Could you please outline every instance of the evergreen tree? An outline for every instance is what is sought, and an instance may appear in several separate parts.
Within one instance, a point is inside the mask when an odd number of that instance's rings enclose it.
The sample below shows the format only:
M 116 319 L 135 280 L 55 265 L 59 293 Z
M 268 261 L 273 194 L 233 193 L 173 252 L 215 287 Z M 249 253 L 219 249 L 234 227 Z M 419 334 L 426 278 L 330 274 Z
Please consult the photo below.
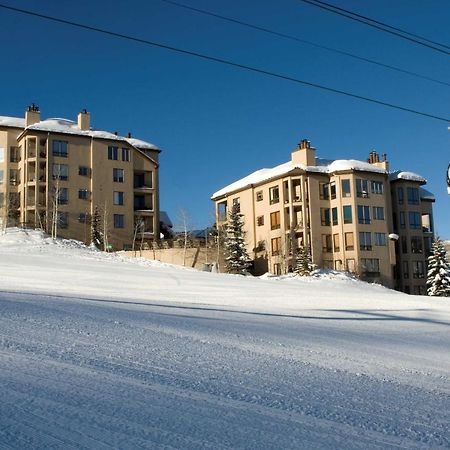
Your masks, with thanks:
M 302 246 L 297 249 L 296 254 L 295 268 L 294 271 L 296 273 L 300 276 L 309 276 L 315 270 L 315 266 L 312 261 L 311 253 L 309 247 Z
M 232 207 L 228 220 L 224 242 L 226 257 L 226 268 L 229 273 L 245 274 L 247 268 L 251 266 L 250 258 L 247 252 L 245 245 L 243 226 L 244 225 L 243 216 L 240 212 L 239 205 L 235 203 Z
M 97 206 L 95 206 L 91 221 L 91 243 L 96 247 L 100 249 L 103 249 L 103 233 L 101 227 L 101 220 L 99 210 Z
M 428 258 L 427 291 L 429 296 L 441 296 L 450 297 L 450 264 L 448 260 L 445 247 L 442 241 L 437 236 L 432 245 L 432 250 L 431 254 Z

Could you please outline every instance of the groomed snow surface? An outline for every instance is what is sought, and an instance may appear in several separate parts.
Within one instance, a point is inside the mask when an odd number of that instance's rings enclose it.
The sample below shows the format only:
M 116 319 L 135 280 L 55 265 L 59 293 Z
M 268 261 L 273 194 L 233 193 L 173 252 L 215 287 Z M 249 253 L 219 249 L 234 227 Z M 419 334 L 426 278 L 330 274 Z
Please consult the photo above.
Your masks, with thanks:
M 450 444 L 450 299 L 409 296 L 333 273 L 304 279 L 267 277 L 255 278 L 201 272 L 138 259 L 130 260 L 89 249 L 73 241 L 53 241 L 38 233 L 12 229 L 0 238 L 0 448 L 15 449 L 130 448 L 227 449 L 330 449 L 449 448 Z

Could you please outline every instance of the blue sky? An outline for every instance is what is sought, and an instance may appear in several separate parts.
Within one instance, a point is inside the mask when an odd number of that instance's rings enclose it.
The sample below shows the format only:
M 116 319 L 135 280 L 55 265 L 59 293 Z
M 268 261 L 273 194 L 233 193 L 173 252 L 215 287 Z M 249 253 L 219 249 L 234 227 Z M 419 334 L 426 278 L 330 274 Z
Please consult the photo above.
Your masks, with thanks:
M 317 156 L 329 159 L 351 158 L 365 160 L 372 149 L 388 155 L 391 168 L 417 172 L 428 180 L 427 188 L 435 194 L 435 229 L 442 237 L 450 239 L 450 197 L 447 193 L 444 174 L 450 161 L 450 124 L 375 105 L 160 49 L 13 13 L 0 8 L 0 35 L 4 65 L 1 72 L 0 115 L 22 116 L 26 106 L 33 101 L 40 106 L 43 117 L 64 117 L 74 119 L 81 108 L 89 109 L 93 127 L 125 134 L 130 131 L 134 136 L 154 143 L 161 148 L 161 206 L 177 224 L 180 208 L 188 213 L 192 227 L 203 227 L 213 222 L 212 193 L 257 169 L 274 166 L 288 160 L 292 150 L 301 139 L 306 138 L 317 148 Z M 174 7 L 159 0 L 126 2 L 95 0 L 74 2 L 5 0 L 5 4 L 56 16 L 206 54 L 446 117 L 450 116 L 450 87 L 416 78 Z M 180 0 L 189 5 L 374 59 L 450 83 L 450 60 L 448 56 L 413 44 L 295 0 L 227 0 Z M 450 3 L 446 0 L 379 0 L 375 1 L 333 0 L 336 5 L 446 44 L 450 44 Z

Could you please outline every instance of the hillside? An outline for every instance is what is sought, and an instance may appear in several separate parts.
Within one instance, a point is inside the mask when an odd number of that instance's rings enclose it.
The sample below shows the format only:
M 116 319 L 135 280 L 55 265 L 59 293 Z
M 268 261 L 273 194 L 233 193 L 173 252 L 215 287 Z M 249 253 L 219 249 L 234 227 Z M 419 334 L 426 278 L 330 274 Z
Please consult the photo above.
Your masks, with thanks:
M 233 448 L 314 449 L 359 448 L 427 448 L 450 445 L 450 354 L 450 301 L 409 296 L 331 272 L 302 280 L 294 277 L 254 278 L 206 273 L 144 260 L 132 260 L 99 252 L 74 241 L 53 241 L 39 233 L 14 229 L 0 237 L 0 398 L 0 445 L 9 448 Z

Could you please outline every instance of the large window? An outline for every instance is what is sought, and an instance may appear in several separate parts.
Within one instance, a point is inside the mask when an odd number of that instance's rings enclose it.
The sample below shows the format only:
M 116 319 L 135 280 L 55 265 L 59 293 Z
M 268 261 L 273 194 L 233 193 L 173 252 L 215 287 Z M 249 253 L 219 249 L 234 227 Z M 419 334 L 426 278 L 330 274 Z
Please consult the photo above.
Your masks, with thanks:
M 371 233 L 369 232 L 360 232 L 359 235 L 360 246 L 360 250 L 364 250 L 369 251 L 367 250 L 372 250 L 372 244 Z
M 114 146 L 108 146 L 108 159 L 111 160 L 118 160 L 118 147 Z
M 417 188 L 408 187 L 407 190 L 407 192 L 408 204 L 412 205 L 416 205 L 419 204 L 419 189 Z
M 233 199 L 232 198 L 232 202 L 233 208 L 236 208 L 236 212 L 240 213 L 240 198 L 238 197 Z
M 89 191 L 86 189 L 80 189 L 78 193 L 78 198 L 80 199 L 87 200 L 89 196 Z
M 413 261 L 412 264 L 413 278 L 425 278 L 424 263 L 423 261 Z
M 68 179 L 68 165 L 62 164 L 53 164 L 52 169 L 52 171 L 53 179 L 66 180 Z
M 278 238 L 272 238 L 271 241 L 271 247 L 272 255 L 274 255 L 274 256 L 279 254 L 281 249 L 281 237 L 276 237 Z
M 348 179 L 343 179 L 341 182 L 342 197 L 351 197 L 351 193 L 350 180 Z
M 58 212 L 57 216 L 58 226 L 60 228 L 68 228 L 68 213 L 66 212 Z
M 369 258 L 362 258 L 361 261 L 361 268 L 363 273 L 370 274 L 379 274 L 380 271 L 379 266 L 379 259 Z
M 328 226 L 331 224 L 330 217 L 330 209 L 328 208 L 322 208 L 320 209 L 321 219 L 321 224 L 324 226 Z
M 330 187 L 329 183 L 319 183 L 319 195 L 320 199 L 325 199 L 325 200 L 329 199 L 330 195 Z
M 401 211 L 399 214 L 399 222 L 401 230 L 406 228 L 406 223 L 405 212 Z
M 386 246 L 386 234 L 384 233 L 375 232 L 374 235 L 374 245 L 377 246 Z
M 114 223 L 114 228 L 124 228 L 124 215 L 120 214 L 115 214 L 113 215 Z
M 383 182 L 377 181 L 372 181 L 371 186 L 372 193 L 377 194 L 383 194 Z
M 58 188 L 56 192 L 57 200 L 58 200 L 58 204 L 67 204 L 68 202 L 68 189 L 66 188 Z
M 323 234 L 322 237 L 322 251 L 325 253 L 329 253 L 333 251 L 332 244 L 332 235 L 330 234 Z
M 277 211 L 270 214 L 270 218 L 271 230 L 279 229 L 280 227 L 280 213 L 281 212 Z
M 340 250 L 340 243 L 339 234 L 333 234 L 333 247 L 335 252 L 339 252 Z
M 417 236 L 413 236 L 412 238 L 411 236 L 411 253 L 419 254 L 423 253 L 423 241 L 421 237 Z
M 383 220 L 385 219 L 384 208 L 382 207 L 373 207 L 373 219 L 376 220 Z
M 370 208 L 371 207 L 367 206 L 358 205 L 358 223 L 361 224 L 369 224 L 371 223 L 370 218 Z
M 408 213 L 409 217 L 409 225 L 410 229 L 421 229 L 421 214 L 418 212 L 410 212 Z
M 357 195 L 358 197 L 362 197 L 364 198 L 369 196 L 369 187 L 368 180 L 360 179 L 356 179 L 356 187 Z
M 333 207 L 332 210 L 332 221 L 333 225 L 338 225 L 338 211 L 337 207 Z
M 351 224 L 352 222 L 352 207 L 349 205 L 345 205 L 347 206 L 343 206 L 343 210 L 344 224 Z
M 115 191 L 113 193 L 113 204 L 116 205 L 123 205 L 124 203 L 124 194 L 123 192 Z
M 404 189 L 402 187 L 398 187 L 397 190 L 397 195 L 399 205 L 404 203 Z
M 122 161 L 128 162 L 129 160 L 130 162 L 130 150 L 126 148 L 122 148 Z
M 346 232 L 344 238 L 345 236 L 345 250 L 350 251 L 354 250 L 354 236 L 353 232 Z
M 124 181 L 124 171 L 123 169 L 115 168 L 113 170 L 113 181 L 123 183 Z
M 69 156 L 68 155 L 68 143 L 67 141 L 57 140 L 53 140 L 52 143 L 52 152 L 54 156 L 65 157 Z
M 269 196 L 270 204 L 274 204 L 279 202 L 279 188 L 280 187 L 276 186 L 269 189 Z

